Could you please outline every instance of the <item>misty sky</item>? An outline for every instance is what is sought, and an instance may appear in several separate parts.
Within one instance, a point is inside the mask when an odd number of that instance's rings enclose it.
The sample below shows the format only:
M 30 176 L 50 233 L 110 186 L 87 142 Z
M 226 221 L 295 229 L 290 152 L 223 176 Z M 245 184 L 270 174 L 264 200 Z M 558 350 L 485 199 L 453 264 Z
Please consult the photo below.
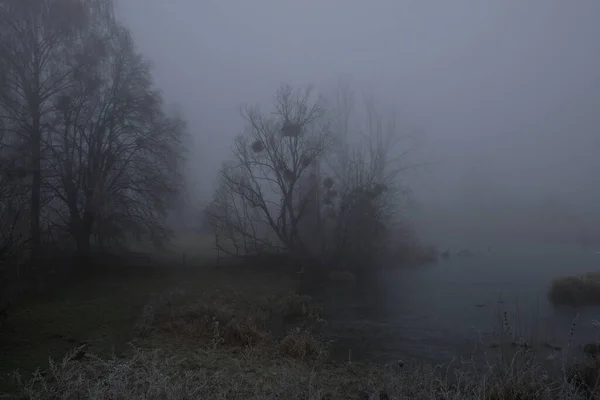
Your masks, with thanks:
M 382 103 L 397 107 L 407 124 L 416 125 L 427 135 L 421 152 L 427 160 L 436 162 L 421 175 L 415 189 L 425 198 L 456 205 L 466 194 L 479 191 L 503 201 L 549 195 L 571 199 L 574 205 L 593 208 L 600 204 L 600 158 L 596 154 L 600 148 L 600 6 L 599 0 L 472 0 L 432 1 L 372 0 L 312 0 L 296 1 L 274 0 L 233 1 L 221 0 L 120 0 L 119 13 L 133 33 L 141 51 L 156 64 L 155 77 L 169 101 L 181 103 L 196 141 L 195 178 L 203 184 L 203 193 L 209 192 L 218 166 L 227 153 L 233 137 L 244 128 L 237 109 L 242 103 L 268 104 L 280 83 L 300 84 L 311 83 L 326 91 L 340 77 L 349 81 L 356 90 L 369 90 Z

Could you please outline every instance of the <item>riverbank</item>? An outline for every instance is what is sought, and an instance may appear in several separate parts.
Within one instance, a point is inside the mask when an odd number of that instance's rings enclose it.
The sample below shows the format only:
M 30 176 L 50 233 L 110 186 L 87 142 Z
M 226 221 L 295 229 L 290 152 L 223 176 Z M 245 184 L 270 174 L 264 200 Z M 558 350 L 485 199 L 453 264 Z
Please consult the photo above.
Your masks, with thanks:
M 126 273 L 115 272 L 89 279 L 71 288 L 63 288 L 15 309 L 1 338 L 2 360 L 2 391 L 10 391 L 28 399 L 72 398 L 117 399 L 194 399 L 198 398 L 259 399 L 292 398 L 315 399 L 367 399 L 378 398 L 411 399 L 469 399 L 568 398 L 573 389 L 567 378 L 572 374 L 557 361 L 537 360 L 521 347 L 510 344 L 500 358 L 490 359 L 490 366 L 486 371 L 476 370 L 467 362 L 459 363 L 458 368 L 406 365 L 399 360 L 383 365 L 355 362 L 349 353 L 348 360 L 332 360 L 328 353 L 328 338 L 320 335 L 322 325 L 327 323 L 321 307 L 309 297 L 297 295 L 298 282 L 295 277 L 271 271 L 232 267 L 193 270 L 149 269 L 139 267 Z M 48 356 L 55 360 L 49 364 Z

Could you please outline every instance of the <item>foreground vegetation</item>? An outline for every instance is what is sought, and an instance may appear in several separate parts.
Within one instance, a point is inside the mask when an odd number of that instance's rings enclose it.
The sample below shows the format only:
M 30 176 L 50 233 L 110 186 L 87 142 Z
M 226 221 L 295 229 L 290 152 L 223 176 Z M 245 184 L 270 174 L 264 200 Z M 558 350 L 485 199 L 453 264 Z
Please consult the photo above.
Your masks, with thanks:
M 296 293 L 297 281 L 280 273 L 232 266 L 197 271 L 144 267 L 110 269 L 79 283 L 75 288 L 64 288 L 14 309 L 0 341 L 3 355 L 2 388 L 26 399 L 61 399 L 82 398 L 105 399 L 354 399 L 563 399 L 590 398 L 596 384 L 600 362 L 594 353 L 578 368 L 567 368 L 566 362 L 559 357 L 553 360 L 539 359 L 524 347 L 510 344 L 482 370 L 465 361 L 454 368 L 408 365 L 397 362 L 381 365 L 331 359 L 327 352 L 327 339 L 319 334 L 324 319 L 323 309 L 310 298 Z
M 596 305 L 600 304 L 600 273 L 590 273 L 583 276 L 571 276 L 556 278 L 552 283 L 548 295 L 551 302 L 556 305 L 584 306 L 589 305 Z

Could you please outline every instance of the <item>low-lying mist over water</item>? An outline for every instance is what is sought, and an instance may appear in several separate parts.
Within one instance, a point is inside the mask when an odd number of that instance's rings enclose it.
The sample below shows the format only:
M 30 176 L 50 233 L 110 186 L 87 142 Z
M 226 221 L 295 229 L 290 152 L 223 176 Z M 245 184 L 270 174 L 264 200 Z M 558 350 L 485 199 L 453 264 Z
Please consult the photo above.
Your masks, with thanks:
M 553 399 L 591 399 L 600 396 L 600 151 L 600 2 L 596 0 L 467 1 L 357 0 L 256 1 L 171 0 L 0 0 L 0 361 L 0 391 L 32 398 L 242 398 Z M 435 365 L 455 364 L 456 378 L 441 377 Z M 66 360 L 60 365 L 47 362 L 49 358 Z
M 498 245 L 492 252 L 480 246 L 473 257 L 453 257 L 447 261 L 421 269 L 395 270 L 382 272 L 377 288 L 357 296 L 357 292 L 349 289 L 321 294 L 339 317 L 332 320 L 328 328 L 340 339 L 337 356 L 346 358 L 348 349 L 352 349 L 355 358 L 375 358 L 386 361 L 396 358 L 406 360 L 424 360 L 435 363 L 446 363 L 456 359 L 485 359 L 482 355 L 493 350 L 493 343 L 503 340 L 497 336 L 498 328 L 503 329 L 505 314 L 513 335 L 528 341 L 531 346 L 537 346 L 547 355 L 555 352 L 554 348 L 567 342 L 572 326 L 576 324 L 576 332 L 571 345 L 576 348 L 598 340 L 597 318 L 600 312 L 600 306 L 583 309 L 563 308 L 555 309 L 548 303 L 547 294 L 550 283 L 556 276 L 584 274 L 597 269 L 600 256 L 568 246 L 518 246 L 511 242 L 507 246 Z

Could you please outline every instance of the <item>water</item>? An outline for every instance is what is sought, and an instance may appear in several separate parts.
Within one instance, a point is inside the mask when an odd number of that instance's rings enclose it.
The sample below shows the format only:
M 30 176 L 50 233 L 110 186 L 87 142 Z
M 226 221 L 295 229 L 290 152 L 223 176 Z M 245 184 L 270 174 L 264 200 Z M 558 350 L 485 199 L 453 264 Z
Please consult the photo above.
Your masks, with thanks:
M 547 293 L 551 280 L 557 276 L 582 274 L 600 270 L 600 255 L 595 254 L 597 249 L 584 250 L 575 247 L 538 246 L 532 247 L 480 250 L 471 258 L 452 258 L 434 265 L 410 269 L 383 270 L 378 277 L 376 286 L 369 288 L 362 287 L 329 289 L 316 295 L 326 303 L 328 324 L 324 332 L 335 341 L 332 345 L 333 356 L 339 358 L 366 359 L 385 362 L 398 359 L 423 361 L 433 363 L 446 363 L 457 357 L 470 358 L 487 351 L 498 326 L 502 325 L 499 319 L 506 311 L 512 331 L 528 340 L 535 338 L 537 343 L 563 345 L 567 343 L 572 323 L 576 323 L 572 348 L 599 340 L 599 330 L 591 322 L 595 319 L 600 320 L 600 307 L 577 309 L 567 307 L 555 309 L 548 302 Z

